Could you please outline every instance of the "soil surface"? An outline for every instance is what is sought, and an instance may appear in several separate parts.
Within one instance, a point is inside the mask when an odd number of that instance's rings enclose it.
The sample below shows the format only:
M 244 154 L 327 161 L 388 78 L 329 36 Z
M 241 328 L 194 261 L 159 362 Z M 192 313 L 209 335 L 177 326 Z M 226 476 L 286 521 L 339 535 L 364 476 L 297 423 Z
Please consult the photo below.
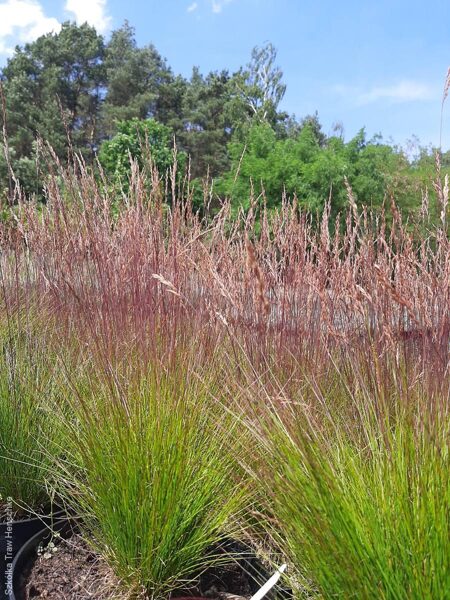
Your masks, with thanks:
M 54 545 L 49 545 L 39 549 L 37 558 L 27 571 L 22 574 L 21 596 L 16 600 L 42 598 L 50 600 L 117 600 L 117 582 L 107 565 L 93 553 L 79 536 L 75 535 L 68 540 L 62 540 Z
M 22 574 L 21 593 L 17 600 L 45 599 L 50 600 L 124 600 L 124 595 L 118 595 L 119 583 L 105 562 L 92 552 L 79 535 L 74 535 L 68 540 L 56 540 L 55 545 L 50 544 L 39 550 L 37 558 L 27 571 Z M 211 567 L 194 580 L 193 586 L 173 592 L 171 599 L 189 596 L 200 596 L 213 600 L 248 600 L 266 579 L 267 574 L 261 564 L 253 557 L 248 557 L 242 561 L 220 566 Z M 237 544 L 233 543 L 232 552 L 242 551 Z M 224 548 L 223 552 L 230 551 L 230 548 Z

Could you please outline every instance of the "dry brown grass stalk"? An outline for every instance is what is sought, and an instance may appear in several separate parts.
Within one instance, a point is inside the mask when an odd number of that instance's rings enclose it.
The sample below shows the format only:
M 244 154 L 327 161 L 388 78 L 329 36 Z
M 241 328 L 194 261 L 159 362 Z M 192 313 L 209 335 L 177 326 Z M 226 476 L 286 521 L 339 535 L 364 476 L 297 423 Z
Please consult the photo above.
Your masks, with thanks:
M 427 363 L 426 376 L 431 379 L 433 369 L 442 374 L 448 367 L 450 246 L 443 224 L 433 231 L 425 219 L 415 239 L 394 206 L 394 223 L 389 227 L 383 213 L 357 212 L 348 188 L 350 209 L 332 233 L 329 206 L 316 222 L 313 216 L 300 211 L 296 202 L 284 198 L 279 212 L 268 214 L 263 205 L 261 219 L 257 222 L 256 211 L 233 221 L 229 203 L 225 203 L 213 220 L 205 221 L 184 202 L 173 202 L 171 208 L 163 205 L 160 179 L 156 173 L 148 179 L 135 170 L 130 195 L 115 214 L 111 208 L 116 201 L 80 161 L 75 169 L 61 170 L 48 182 L 48 203 L 38 212 L 32 203 L 21 202 L 14 223 L 1 223 L 2 265 L 8 296 L 38 298 L 72 331 L 76 330 L 86 343 L 110 360 L 125 360 L 134 354 L 147 361 L 155 352 L 172 360 L 179 348 L 201 339 L 205 357 L 223 344 L 225 321 L 229 343 L 245 349 L 257 365 L 272 361 L 288 371 L 294 359 L 317 370 L 325 367 L 330 352 L 350 347 L 361 348 L 373 343 L 381 353 L 401 351 L 418 371 Z M 448 201 L 448 184 L 435 183 L 443 205 Z

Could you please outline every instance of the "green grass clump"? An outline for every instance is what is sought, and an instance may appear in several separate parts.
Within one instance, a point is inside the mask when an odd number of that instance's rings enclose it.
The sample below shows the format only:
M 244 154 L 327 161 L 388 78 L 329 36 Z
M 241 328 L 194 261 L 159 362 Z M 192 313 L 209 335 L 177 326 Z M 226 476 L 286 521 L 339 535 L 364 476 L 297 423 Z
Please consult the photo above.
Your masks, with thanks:
M 61 377 L 52 356 L 41 335 L 30 328 L 26 330 L 11 323 L 2 325 L 0 336 L 0 505 L 11 500 L 18 517 L 23 513 L 47 508 L 51 501 L 48 483 L 54 453 L 58 452 L 62 444 L 59 423 L 52 407 L 61 395 Z
M 239 435 L 226 415 L 211 400 L 210 385 L 202 382 L 178 366 L 175 373 L 165 369 L 152 370 L 133 384 L 130 375 L 125 387 L 120 387 L 118 378 L 114 378 L 114 385 L 99 383 L 79 393 L 73 403 L 75 419 L 66 422 L 70 430 L 67 462 L 60 462 L 57 468 L 65 499 L 80 515 L 82 528 L 87 538 L 107 561 L 124 585 L 124 591 L 138 594 L 143 590 L 152 597 L 161 597 L 205 566 L 207 561 L 206 552 L 209 547 L 237 530 L 237 517 L 249 496 L 245 482 L 240 480 L 237 467 L 239 457 L 230 455 L 230 448 L 237 448 Z
M 396 409 L 388 415 L 369 409 L 365 399 L 356 395 L 350 399 L 361 416 L 352 424 L 344 426 L 333 412 L 333 404 L 329 405 L 329 427 L 317 427 L 307 416 L 292 413 L 290 419 L 275 418 L 270 429 L 271 462 L 275 475 L 269 479 L 273 492 L 273 509 L 277 519 L 277 532 L 282 548 L 299 573 L 298 597 L 340 598 L 402 600 L 432 600 L 450 598 L 450 463 L 449 444 L 450 424 L 447 414 L 412 396 L 410 400 L 415 408 L 402 407 L 399 399 Z

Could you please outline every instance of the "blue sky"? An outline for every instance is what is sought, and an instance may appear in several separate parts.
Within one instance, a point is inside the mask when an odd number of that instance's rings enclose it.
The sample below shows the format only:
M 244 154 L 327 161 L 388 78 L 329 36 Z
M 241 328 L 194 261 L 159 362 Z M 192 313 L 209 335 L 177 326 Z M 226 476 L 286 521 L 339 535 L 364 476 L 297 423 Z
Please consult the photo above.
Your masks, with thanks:
M 342 122 L 347 140 L 365 125 L 369 136 L 379 132 L 386 139 L 403 145 L 416 134 L 423 144 L 438 143 L 442 90 L 450 58 L 450 0 L 444 0 L 286 0 L 106 0 L 0 0 L 0 65 L 4 64 L 14 44 L 28 41 L 45 32 L 57 29 L 60 22 L 68 19 L 91 23 L 107 36 L 127 18 L 135 27 L 139 46 L 152 42 L 177 73 L 189 76 L 193 65 L 199 66 L 203 72 L 227 68 L 232 71 L 248 62 L 252 47 L 270 41 L 278 48 L 278 62 L 283 70 L 287 91 L 281 107 L 299 117 L 317 110 L 325 131 L 330 132 L 334 123 Z M 450 148 L 450 99 L 444 115 L 443 147 Z

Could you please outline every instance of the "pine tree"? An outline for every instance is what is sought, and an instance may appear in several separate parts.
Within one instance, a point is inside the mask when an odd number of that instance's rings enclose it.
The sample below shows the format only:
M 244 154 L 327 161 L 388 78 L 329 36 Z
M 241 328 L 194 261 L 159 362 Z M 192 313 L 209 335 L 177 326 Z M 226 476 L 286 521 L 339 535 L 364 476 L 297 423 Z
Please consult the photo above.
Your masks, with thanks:
M 104 61 L 108 86 L 102 113 L 103 134 L 107 137 L 115 133 L 117 123 L 134 118 L 144 119 L 157 116 L 156 114 L 162 88 L 166 89 L 167 85 L 173 81 L 173 75 L 165 60 L 161 56 L 153 45 L 148 45 L 140 49 L 136 44 L 134 28 L 126 21 L 121 28 L 113 32 L 110 40 L 106 48 Z
M 104 50 L 103 38 L 93 28 L 86 24 L 79 26 L 68 22 L 63 24 L 60 32 L 43 36 L 22 48 L 18 47 L 2 72 L 2 80 L 6 102 L 6 128 L 12 165 L 26 191 L 36 191 L 37 183 L 34 162 L 36 151 L 36 139 L 41 138 L 52 147 L 59 158 L 64 160 L 67 156 L 69 139 L 74 151 L 82 153 L 88 160 L 92 158 L 99 141 L 98 115 L 105 83 L 105 74 L 102 62 Z

